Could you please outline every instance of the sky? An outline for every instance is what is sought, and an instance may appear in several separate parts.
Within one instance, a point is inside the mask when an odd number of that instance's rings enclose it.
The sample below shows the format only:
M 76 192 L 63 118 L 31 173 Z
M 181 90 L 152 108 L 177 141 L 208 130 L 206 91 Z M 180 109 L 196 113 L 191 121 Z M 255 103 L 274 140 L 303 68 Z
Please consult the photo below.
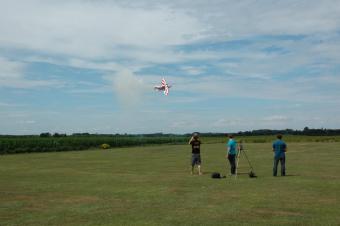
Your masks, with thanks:
M 38 134 L 43 132 L 74 133 L 80 132 L 99 133 L 149 133 L 234 132 L 259 129 L 302 129 L 307 126 L 311 128 L 340 128 L 340 1 L 336 0 L 244 0 L 194 0 L 137 0 L 58 0 L 0 0 L 0 134 Z M 158 85 L 163 77 L 172 85 L 168 97 L 154 90 L 153 86 Z

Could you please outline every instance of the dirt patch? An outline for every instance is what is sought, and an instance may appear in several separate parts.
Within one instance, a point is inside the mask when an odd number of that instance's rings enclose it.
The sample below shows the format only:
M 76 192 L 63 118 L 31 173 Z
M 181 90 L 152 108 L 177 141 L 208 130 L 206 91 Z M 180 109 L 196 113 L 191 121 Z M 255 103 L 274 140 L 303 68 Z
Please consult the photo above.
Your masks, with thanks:
M 293 211 L 295 212 L 291 211 L 277 210 L 261 209 L 257 209 L 253 210 L 254 213 L 267 216 L 269 215 L 272 216 L 303 216 L 303 214 L 299 212 Z
M 92 203 L 96 202 L 100 200 L 98 197 L 92 196 L 70 196 L 60 201 L 67 204 L 77 204 L 88 203 Z

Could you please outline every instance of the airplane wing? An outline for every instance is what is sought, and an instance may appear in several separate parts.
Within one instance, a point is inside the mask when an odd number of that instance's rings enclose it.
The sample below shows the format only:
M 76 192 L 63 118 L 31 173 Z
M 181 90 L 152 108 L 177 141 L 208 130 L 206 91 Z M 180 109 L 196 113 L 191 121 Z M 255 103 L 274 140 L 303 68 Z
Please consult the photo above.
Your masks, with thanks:
M 163 77 L 161 84 L 163 85 L 161 86 L 166 86 L 167 84 L 165 79 Z
M 168 95 L 169 93 L 169 89 L 171 86 L 167 84 L 166 80 L 163 78 L 162 77 L 161 85 L 159 86 L 154 86 L 154 89 L 160 91 L 164 91 L 164 95 Z
M 167 95 L 168 95 L 169 91 L 169 89 L 167 85 L 166 85 L 164 90 L 164 94 Z

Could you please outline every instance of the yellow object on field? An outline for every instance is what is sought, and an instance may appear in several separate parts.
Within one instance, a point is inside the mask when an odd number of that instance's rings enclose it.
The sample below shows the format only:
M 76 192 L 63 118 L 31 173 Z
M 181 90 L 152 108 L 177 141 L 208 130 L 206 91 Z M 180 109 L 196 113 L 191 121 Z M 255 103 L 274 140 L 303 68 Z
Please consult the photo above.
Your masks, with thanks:
M 108 144 L 101 144 L 100 148 L 101 147 L 103 149 L 109 149 L 110 147 L 110 145 Z

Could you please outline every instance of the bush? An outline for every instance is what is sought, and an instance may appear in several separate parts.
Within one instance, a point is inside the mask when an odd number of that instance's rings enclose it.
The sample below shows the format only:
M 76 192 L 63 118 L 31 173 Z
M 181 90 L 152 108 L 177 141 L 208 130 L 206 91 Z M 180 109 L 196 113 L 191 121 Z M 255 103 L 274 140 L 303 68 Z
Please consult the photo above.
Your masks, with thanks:
M 104 143 L 103 145 L 102 143 L 100 147 L 103 149 L 109 149 L 111 146 L 108 144 Z

